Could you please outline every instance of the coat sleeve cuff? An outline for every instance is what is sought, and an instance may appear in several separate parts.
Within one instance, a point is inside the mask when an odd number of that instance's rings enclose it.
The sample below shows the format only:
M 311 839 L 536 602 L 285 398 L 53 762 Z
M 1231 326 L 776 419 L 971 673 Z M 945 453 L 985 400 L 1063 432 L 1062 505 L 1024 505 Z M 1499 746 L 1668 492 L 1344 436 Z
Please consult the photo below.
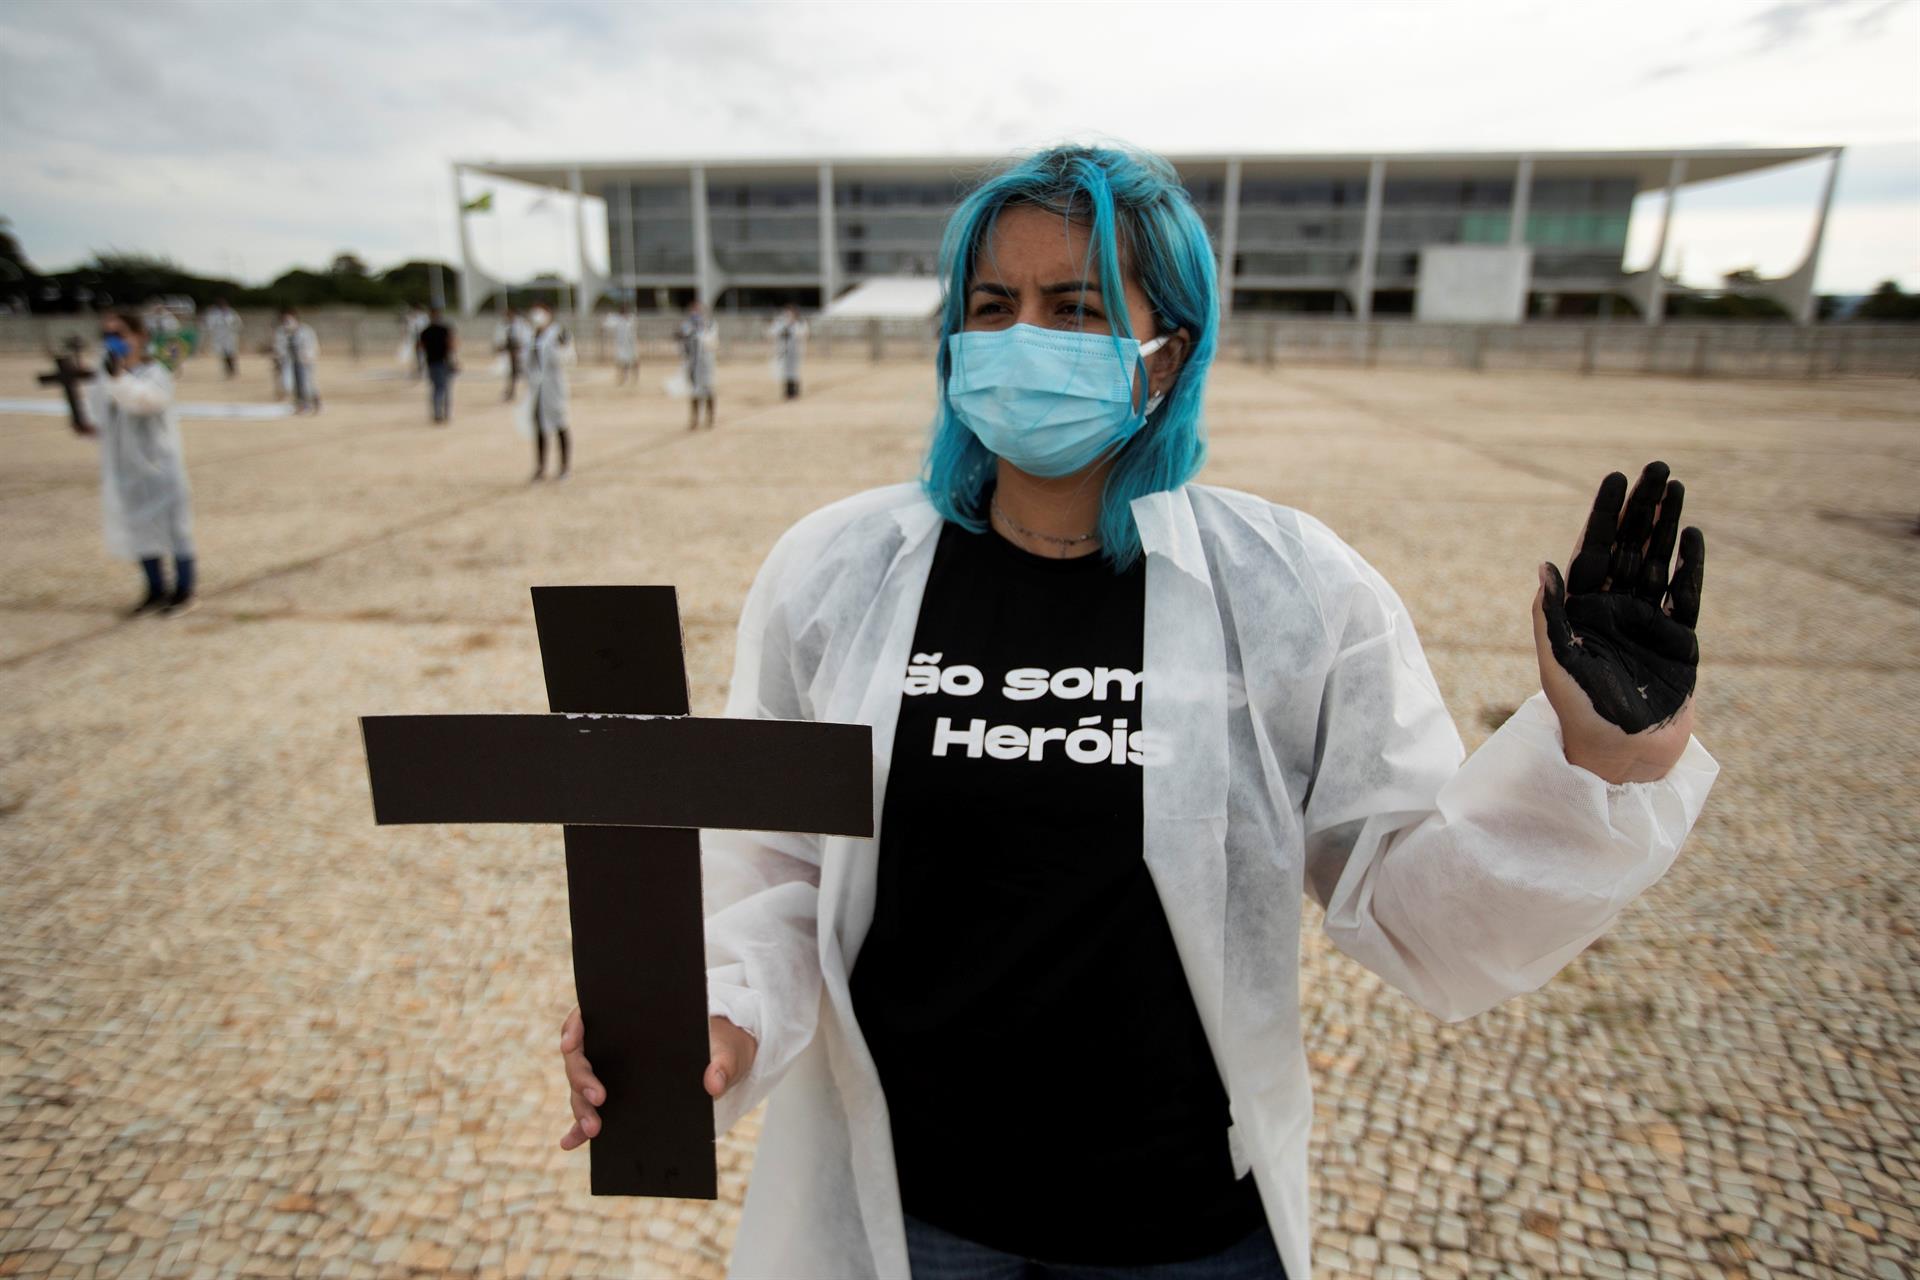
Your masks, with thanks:
M 726 978 L 736 976 L 728 971 L 742 970 L 745 966 L 729 965 L 720 969 L 710 970 L 708 976 L 709 1016 L 724 1017 L 755 1038 L 756 1045 L 762 1038 L 762 1013 L 759 993 Z

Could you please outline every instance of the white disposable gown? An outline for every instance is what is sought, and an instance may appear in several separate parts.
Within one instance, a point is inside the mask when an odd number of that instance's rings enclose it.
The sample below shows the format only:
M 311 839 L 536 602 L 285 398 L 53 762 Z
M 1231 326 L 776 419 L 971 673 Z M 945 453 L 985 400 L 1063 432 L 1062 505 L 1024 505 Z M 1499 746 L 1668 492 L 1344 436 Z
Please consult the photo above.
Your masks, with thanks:
M 637 322 L 635 316 L 616 313 L 603 320 L 603 327 L 611 341 L 615 363 L 622 366 L 636 365 L 638 361 Z
M 710 317 L 702 316 L 697 319 L 689 315 L 676 330 L 682 348 L 682 371 L 685 382 L 685 394 L 694 399 L 708 399 L 714 396 L 717 354 L 719 337 L 717 323 Z
M 801 369 L 808 332 L 806 321 L 797 318 L 790 320 L 782 315 L 769 326 L 768 332 L 773 348 L 773 361 L 776 380 L 784 382 L 799 382 L 801 375 Z
M 204 322 L 210 350 L 220 357 L 232 357 L 238 354 L 242 323 L 239 313 L 231 307 L 221 307 L 215 306 L 205 313 Z
M 317 335 L 310 324 L 299 322 L 290 327 L 283 324 L 276 328 L 274 336 L 274 353 L 278 359 L 282 388 L 287 394 L 298 397 L 303 385 L 309 399 L 317 397 L 316 367 L 319 348 Z
M 164 556 L 193 557 L 190 493 L 175 408 L 173 377 L 161 362 L 151 359 L 117 377 L 96 379 L 88 388 L 88 417 L 99 433 L 104 536 L 109 550 L 116 556 L 136 560 Z
M 567 367 L 575 363 L 577 358 L 573 344 L 562 326 L 554 321 L 533 336 L 527 351 L 525 373 L 527 390 L 516 411 L 516 424 L 522 435 L 531 440 L 534 429 L 549 435 L 568 427 L 570 394 Z
M 1300 1029 L 1298 966 L 1303 893 L 1315 894 L 1334 943 L 1442 1019 L 1463 1019 L 1544 984 L 1669 867 L 1702 806 L 1718 766 L 1695 740 L 1663 781 L 1613 786 L 1565 760 L 1556 717 L 1541 694 L 1528 701 L 1463 765 L 1463 749 L 1400 599 L 1371 567 L 1314 518 L 1245 494 L 1195 485 L 1138 499 L 1132 506 L 1147 555 L 1142 726 L 1163 749 L 1143 768 L 1144 852 L 1232 1107 L 1229 1148 L 1256 1179 L 1282 1259 L 1295 1280 L 1309 1277 L 1308 1133 L 1313 1109 Z M 772 1093 L 731 1265 L 735 1276 L 907 1277 L 908 1263 L 885 1097 L 853 1012 L 847 981 L 873 916 L 879 839 L 704 832 L 710 1009 L 758 1036 L 757 1059 L 715 1109 L 720 1133 Z M 873 728 L 874 820 L 878 828 L 909 651 L 941 520 L 913 485 L 850 497 L 801 521 L 776 544 L 750 590 L 741 621 L 727 715 L 867 723 Z
M 515 316 L 512 320 L 497 328 L 496 336 L 500 349 L 510 352 L 517 361 L 523 362 L 533 339 L 533 331 L 531 325 L 523 317 Z

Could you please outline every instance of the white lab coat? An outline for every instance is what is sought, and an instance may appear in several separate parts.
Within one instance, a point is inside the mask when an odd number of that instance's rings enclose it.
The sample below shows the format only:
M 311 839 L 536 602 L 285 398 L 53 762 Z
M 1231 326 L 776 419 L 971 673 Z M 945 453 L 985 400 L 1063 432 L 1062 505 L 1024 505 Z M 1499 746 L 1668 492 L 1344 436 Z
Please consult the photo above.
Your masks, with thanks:
M 773 360 L 776 379 L 783 382 L 799 382 L 808 328 L 806 321 L 796 318 L 790 321 L 782 315 L 774 320 L 767 330 L 773 344 Z
M 496 332 L 497 342 L 518 363 L 523 364 L 533 337 L 532 327 L 524 318 L 517 316 L 503 325 L 497 326 Z
M 282 324 L 275 329 L 273 349 L 278 360 L 282 386 L 287 394 L 298 397 L 303 384 L 308 399 L 317 398 L 318 393 L 315 369 L 319 349 L 316 331 L 306 322 L 297 322 L 292 329 Z
M 687 396 L 694 399 L 705 399 L 714 397 L 718 340 L 717 322 L 707 315 L 697 320 L 690 316 L 683 320 L 677 331 L 682 350 L 682 364 Z
M 205 312 L 204 321 L 210 351 L 222 357 L 232 357 L 238 354 L 242 322 L 238 312 L 230 307 L 214 307 Z
M 578 360 L 574 346 L 560 322 L 554 321 L 534 336 L 528 349 L 525 376 L 527 390 L 515 413 L 516 426 L 524 437 L 531 439 L 536 428 L 544 434 L 552 434 L 569 426 L 570 389 L 566 369 Z
M 112 378 L 98 377 L 87 389 L 88 418 L 98 431 L 101 458 L 103 527 L 107 546 L 113 555 L 135 560 L 162 556 L 193 557 L 190 494 L 174 400 L 173 376 L 158 360 L 149 359 L 137 368 Z
M 634 316 L 616 313 L 606 317 L 602 326 L 612 340 L 616 365 L 627 366 L 638 364 L 637 334 L 637 322 Z
M 1143 775 L 1144 852 L 1232 1106 L 1229 1147 L 1254 1176 L 1289 1276 L 1307 1280 L 1309 1268 L 1308 1136 L 1313 1107 L 1300 1027 L 1298 964 L 1303 893 L 1320 899 L 1335 944 L 1443 1019 L 1463 1019 L 1546 982 L 1668 868 L 1701 808 L 1718 766 L 1696 740 L 1662 782 L 1613 786 L 1565 761 L 1555 714 L 1537 694 L 1462 765 L 1463 748 L 1399 597 L 1359 556 L 1313 518 L 1244 494 L 1195 485 L 1138 499 L 1132 506 L 1147 554 L 1142 725 L 1165 749 Z M 853 1012 L 847 980 L 873 916 L 879 840 L 718 831 L 703 833 L 710 1008 L 758 1036 L 755 1065 L 715 1107 L 720 1133 L 772 1093 L 731 1264 L 736 1276 L 906 1277 L 908 1264 L 885 1098 Z M 866 492 L 814 513 L 782 537 L 760 571 L 743 609 L 727 715 L 867 723 L 873 728 L 874 822 L 880 821 L 905 668 L 941 520 L 914 485 Z

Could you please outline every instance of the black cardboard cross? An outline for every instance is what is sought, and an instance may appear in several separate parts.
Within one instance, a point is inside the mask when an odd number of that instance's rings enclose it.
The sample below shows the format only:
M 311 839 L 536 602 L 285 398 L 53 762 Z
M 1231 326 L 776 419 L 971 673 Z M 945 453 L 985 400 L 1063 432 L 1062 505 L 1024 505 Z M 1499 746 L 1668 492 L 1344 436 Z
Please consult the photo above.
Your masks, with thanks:
M 380 716 L 362 718 L 377 823 L 563 823 L 577 993 L 586 1029 L 586 1053 L 607 1091 L 600 1134 L 591 1143 L 591 1193 L 712 1199 L 717 1195 L 711 1102 L 700 1083 L 709 1057 L 698 829 L 708 827 L 868 836 L 872 834 L 871 732 L 866 726 L 784 721 L 692 719 L 673 587 L 535 587 L 532 594 L 552 715 Z
M 54 371 L 37 375 L 37 384 L 45 386 L 57 385 L 61 387 L 69 410 L 70 424 L 75 432 L 82 435 L 91 434 L 94 429 L 88 421 L 79 390 L 80 385 L 93 379 L 94 373 L 84 365 L 79 356 L 79 339 L 72 339 L 68 345 L 68 352 L 62 353 L 49 349 L 49 354 L 55 363 Z

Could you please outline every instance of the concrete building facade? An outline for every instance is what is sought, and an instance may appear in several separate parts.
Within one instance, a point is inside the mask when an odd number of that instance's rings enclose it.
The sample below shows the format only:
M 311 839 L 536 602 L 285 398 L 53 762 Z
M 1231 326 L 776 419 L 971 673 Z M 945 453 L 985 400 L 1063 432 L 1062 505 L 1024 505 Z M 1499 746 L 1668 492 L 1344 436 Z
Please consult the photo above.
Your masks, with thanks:
M 1813 280 L 1841 151 L 1840 147 L 1655 151 L 1170 156 L 1215 242 L 1225 307 L 1232 311 L 1450 315 L 1458 308 L 1421 288 L 1465 290 L 1476 315 L 1514 320 L 1537 311 L 1582 310 L 1626 296 L 1650 322 L 1659 322 L 1668 285 L 1657 270 L 1684 187 L 1783 165 L 1828 158 L 1827 181 L 1803 264 L 1785 277 L 1746 286 L 1747 291 L 1772 296 L 1803 324 L 1813 316 Z M 456 205 L 465 205 L 468 178 L 500 177 L 606 202 L 608 276 L 600 279 L 590 269 L 578 216 L 580 306 L 614 290 L 646 306 L 676 305 L 696 296 L 711 304 L 820 306 L 868 278 L 932 275 L 941 231 L 954 202 L 1000 163 L 984 157 L 764 161 L 459 162 L 453 167 Z M 1634 200 L 1648 190 L 1666 192 L 1654 269 L 1628 273 L 1623 262 Z M 463 213 L 460 218 L 467 309 L 478 307 L 490 284 L 473 259 Z M 1498 288 L 1480 288 L 1460 270 L 1475 260 L 1500 265 Z M 1455 246 L 1506 247 L 1516 253 L 1444 254 Z M 1498 317 L 1485 310 L 1492 296 L 1506 299 Z M 1517 262 L 1523 275 L 1517 291 L 1509 277 Z

